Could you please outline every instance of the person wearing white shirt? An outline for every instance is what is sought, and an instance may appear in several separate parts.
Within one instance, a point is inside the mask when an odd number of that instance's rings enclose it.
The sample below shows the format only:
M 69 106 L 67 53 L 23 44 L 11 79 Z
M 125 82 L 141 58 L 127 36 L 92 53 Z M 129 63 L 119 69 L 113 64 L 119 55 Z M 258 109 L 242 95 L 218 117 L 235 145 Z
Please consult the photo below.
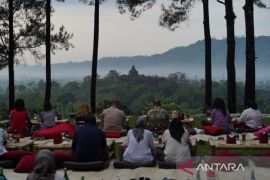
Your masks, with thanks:
M 263 127 L 262 122 L 263 117 L 262 113 L 258 109 L 257 104 L 253 102 L 254 103 L 249 103 L 247 107 L 249 107 L 243 111 L 242 114 L 238 120 L 239 123 L 244 123 L 247 127 L 248 128 L 255 129 L 259 129 Z
M 164 154 L 164 159 L 166 162 L 173 163 L 181 163 L 185 162 L 190 159 L 191 154 L 190 153 L 190 148 L 189 143 L 190 145 L 189 135 L 188 131 L 182 126 L 182 121 L 177 118 L 175 118 L 171 121 L 169 129 L 165 130 L 164 135 L 163 133 L 162 141 L 165 145 Z

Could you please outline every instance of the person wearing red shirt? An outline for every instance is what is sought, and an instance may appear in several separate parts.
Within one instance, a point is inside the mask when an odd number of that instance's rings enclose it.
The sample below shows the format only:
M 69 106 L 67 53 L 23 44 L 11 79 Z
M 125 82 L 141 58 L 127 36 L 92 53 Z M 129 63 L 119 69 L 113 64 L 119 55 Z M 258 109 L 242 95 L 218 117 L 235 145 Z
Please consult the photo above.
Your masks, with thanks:
M 30 128 L 31 124 L 27 110 L 25 108 L 25 104 L 23 99 L 20 98 L 16 100 L 15 105 L 15 109 L 11 110 L 10 115 L 10 128 L 9 132 L 12 133 L 26 134 Z

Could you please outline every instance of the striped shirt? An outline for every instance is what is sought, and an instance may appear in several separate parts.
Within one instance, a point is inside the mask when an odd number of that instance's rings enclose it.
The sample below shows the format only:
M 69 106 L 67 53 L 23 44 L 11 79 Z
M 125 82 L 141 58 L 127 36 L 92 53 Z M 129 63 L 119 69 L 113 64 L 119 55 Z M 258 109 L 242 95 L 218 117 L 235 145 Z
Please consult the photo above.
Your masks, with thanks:
M 101 117 L 103 120 L 102 124 L 104 132 L 105 131 L 113 131 L 122 132 L 126 126 L 126 114 L 121 110 L 116 107 L 112 106 L 107 109 L 106 109 L 102 112 Z

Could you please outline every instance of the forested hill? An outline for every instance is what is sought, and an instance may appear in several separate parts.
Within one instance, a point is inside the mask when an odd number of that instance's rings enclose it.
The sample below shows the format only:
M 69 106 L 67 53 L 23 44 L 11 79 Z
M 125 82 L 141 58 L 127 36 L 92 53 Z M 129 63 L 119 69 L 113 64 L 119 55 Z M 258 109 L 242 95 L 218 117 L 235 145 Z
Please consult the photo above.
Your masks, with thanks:
M 98 65 L 98 74 L 102 76 L 106 75 L 111 70 L 116 70 L 122 74 L 126 74 L 130 69 L 132 65 L 135 65 L 140 74 L 166 76 L 171 73 L 178 72 L 186 73 L 189 78 L 204 78 L 204 41 L 199 41 L 195 43 L 184 47 L 177 47 L 169 50 L 161 54 L 156 54 L 149 56 L 119 57 L 108 57 L 100 59 Z M 54 79 L 72 79 L 72 78 L 76 79 L 84 77 L 91 73 L 91 65 L 90 61 L 85 61 L 83 62 L 71 62 L 56 64 L 52 65 L 52 75 Z M 270 65 L 270 36 L 262 36 L 256 38 L 256 55 L 257 59 L 256 63 L 257 71 L 257 80 L 270 80 L 268 72 Z M 226 78 L 226 40 L 220 40 L 212 39 L 212 52 L 213 78 L 216 80 Z M 45 70 L 44 66 L 33 66 L 19 65 L 15 70 L 15 74 L 17 81 L 21 78 L 26 79 L 39 79 L 45 77 Z M 245 70 L 245 38 L 236 38 L 236 58 L 237 80 L 244 80 Z M 7 78 L 7 70 L 0 73 L 0 79 Z

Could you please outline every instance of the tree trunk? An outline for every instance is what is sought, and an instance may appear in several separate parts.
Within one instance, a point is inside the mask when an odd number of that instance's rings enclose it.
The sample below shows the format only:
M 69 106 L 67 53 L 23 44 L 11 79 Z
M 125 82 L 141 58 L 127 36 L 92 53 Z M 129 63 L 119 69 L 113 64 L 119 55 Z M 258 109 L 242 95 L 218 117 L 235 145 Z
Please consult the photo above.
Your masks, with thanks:
M 50 55 L 51 43 L 50 39 L 51 31 L 51 17 L 50 19 L 51 11 L 51 0 L 47 0 L 46 3 L 46 83 L 45 98 L 44 103 L 46 102 L 50 102 L 51 94 L 51 53 Z
M 226 15 L 225 15 L 227 30 L 227 98 L 228 108 L 231 114 L 236 112 L 236 91 L 235 64 L 235 41 L 234 22 L 236 17 L 233 10 L 233 4 L 232 0 L 225 0 L 225 7 Z
M 92 113 L 95 113 L 96 111 L 96 89 L 97 71 L 97 67 L 98 53 L 99 29 L 99 0 L 95 0 L 95 6 L 94 23 L 94 36 L 93 49 L 92 66 L 91 86 L 91 99 L 90 97 L 91 105 L 91 109 Z
M 253 0 L 246 0 L 243 8 L 245 13 L 245 17 L 246 37 L 246 73 L 245 92 L 244 102 L 246 106 L 248 102 L 255 102 L 255 49 L 254 30 L 254 13 L 253 15 L 254 9 L 253 4 Z
M 212 101 L 212 81 L 211 62 L 211 37 L 210 33 L 209 16 L 209 1 L 207 0 L 202 0 L 203 4 L 203 9 L 204 23 L 203 21 L 204 27 L 205 45 L 205 110 L 207 110 L 211 107 Z
M 15 50 L 14 35 L 13 18 L 13 13 L 14 9 L 13 4 L 13 0 L 9 0 L 8 2 L 9 10 L 9 56 L 8 62 L 9 74 L 9 110 L 13 109 L 14 108 L 15 94 L 14 75 L 14 48 Z

